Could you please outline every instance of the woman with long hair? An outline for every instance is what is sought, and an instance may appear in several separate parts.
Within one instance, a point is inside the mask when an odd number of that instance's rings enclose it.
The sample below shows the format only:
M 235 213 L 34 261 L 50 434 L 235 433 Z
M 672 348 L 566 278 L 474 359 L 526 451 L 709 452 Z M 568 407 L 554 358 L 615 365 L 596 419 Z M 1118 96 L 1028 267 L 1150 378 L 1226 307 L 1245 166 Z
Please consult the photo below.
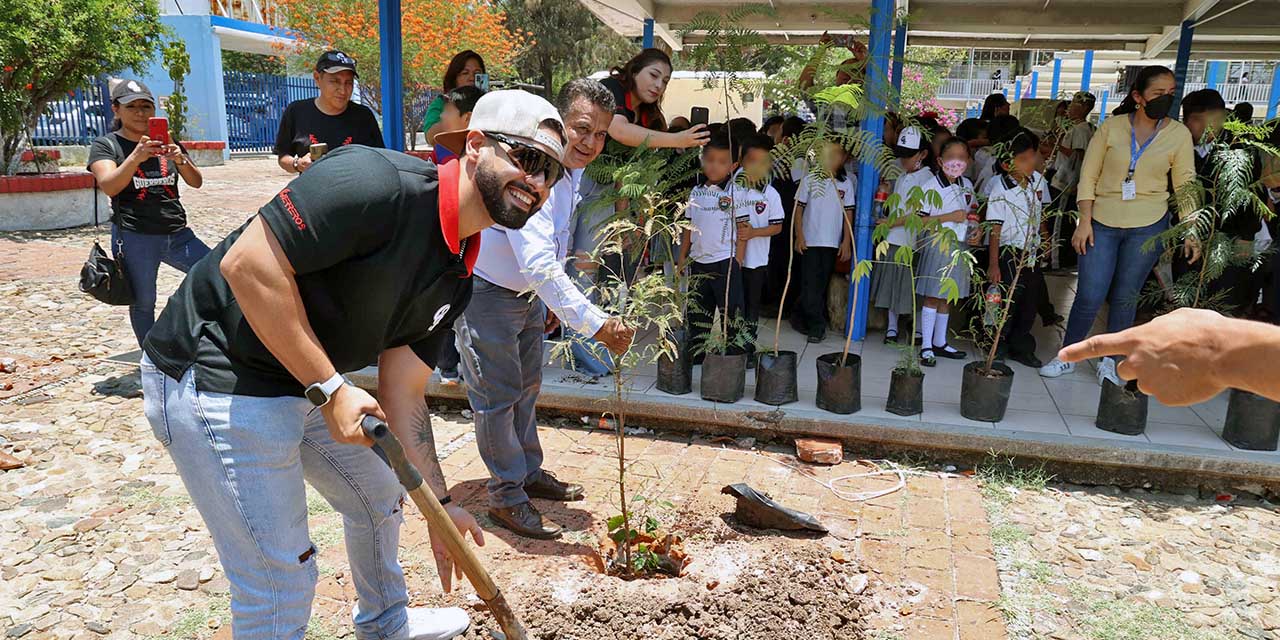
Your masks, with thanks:
M 443 131 L 441 116 L 446 103 L 445 96 L 459 87 L 466 86 L 476 86 L 476 76 L 486 73 L 484 59 L 476 52 L 468 49 L 458 53 L 452 58 L 446 69 L 443 79 L 443 92 L 430 103 L 424 121 L 423 129 L 429 144 L 434 144 L 434 137 Z
M 994 118 L 1000 115 L 1009 115 L 1011 106 L 1007 97 L 1003 92 L 993 92 L 987 96 L 984 102 L 980 116 L 980 119 L 987 122 L 991 122 Z
M 609 129 L 609 137 L 629 147 L 637 147 L 645 144 L 653 148 L 675 148 L 680 149 L 704 145 L 709 138 L 705 125 L 699 124 L 680 132 L 667 132 L 661 102 L 672 74 L 672 64 L 667 54 L 658 49 L 649 48 L 642 51 L 624 64 L 612 69 L 609 77 L 601 81 L 614 94 L 616 105 L 615 115 Z
M 90 149 L 87 167 L 111 202 L 111 233 L 114 258 L 123 264 L 135 300 L 129 307 L 130 322 L 140 347 L 155 321 L 158 267 L 162 262 L 185 273 L 210 251 L 187 225 L 187 216 L 178 194 L 178 175 L 190 188 L 200 188 L 203 180 L 201 173 L 186 154 L 185 148 L 175 141 L 167 143 L 149 138 L 149 119 L 156 115 L 156 100 L 145 84 L 135 80 L 122 80 L 111 89 L 111 106 L 114 116 L 113 131 L 94 140 Z
M 1183 124 L 1169 117 L 1177 84 L 1172 70 L 1162 66 L 1147 66 L 1138 73 L 1124 101 L 1100 127 L 1088 145 L 1081 169 L 1077 197 L 1080 218 L 1071 244 L 1079 256 L 1078 286 L 1062 345 L 1068 346 L 1086 338 L 1103 302 L 1109 302 L 1107 333 L 1121 332 L 1133 325 L 1140 290 L 1163 248 L 1146 245 L 1169 227 L 1170 185 L 1175 192 L 1196 178 L 1191 134 Z M 1055 358 L 1039 371 L 1043 377 L 1058 377 L 1074 370 L 1074 365 Z M 1117 381 L 1114 359 L 1104 357 L 1097 368 L 1099 382 L 1108 378 Z M 1199 257 L 1199 246 L 1190 238 L 1182 249 L 1193 264 Z

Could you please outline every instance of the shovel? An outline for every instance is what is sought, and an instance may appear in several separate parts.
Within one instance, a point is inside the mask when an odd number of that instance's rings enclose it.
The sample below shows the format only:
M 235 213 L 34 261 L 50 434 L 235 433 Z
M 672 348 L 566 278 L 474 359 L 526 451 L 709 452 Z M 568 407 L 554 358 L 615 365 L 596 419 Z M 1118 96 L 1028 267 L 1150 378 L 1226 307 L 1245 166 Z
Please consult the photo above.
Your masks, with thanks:
M 426 518 L 431 529 L 442 537 L 449 553 L 476 590 L 477 594 L 486 604 L 498 623 L 507 640 L 527 640 L 527 633 L 511 609 L 505 598 L 457 529 L 435 495 L 426 487 L 420 473 L 406 458 L 400 443 L 384 421 L 372 416 L 365 416 L 361 424 L 363 432 L 375 442 L 375 450 L 381 449 L 382 456 L 395 473 L 400 482 L 420 511 Z

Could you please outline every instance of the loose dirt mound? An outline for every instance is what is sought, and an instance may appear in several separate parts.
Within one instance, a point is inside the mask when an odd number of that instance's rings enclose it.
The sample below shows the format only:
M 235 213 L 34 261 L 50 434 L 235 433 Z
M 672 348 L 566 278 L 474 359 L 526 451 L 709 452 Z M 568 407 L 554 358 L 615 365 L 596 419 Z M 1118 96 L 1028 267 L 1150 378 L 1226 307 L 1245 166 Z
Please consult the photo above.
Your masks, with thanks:
M 854 565 L 837 563 L 822 546 L 781 549 L 775 544 L 730 544 L 708 550 L 709 556 L 683 578 L 627 581 L 574 569 L 543 582 L 537 590 L 532 583 L 513 588 L 516 606 L 531 637 L 543 640 L 580 640 L 606 638 L 621 640 L 822 640 L 826 639 L 857 640 L 865 636 L 863 597 L 855 594 L 856 577 L 860 572 Z M 471 639 L 492 638 L 493 619 L 486 613 L 473 613 L 473 627 L 464 637 Z

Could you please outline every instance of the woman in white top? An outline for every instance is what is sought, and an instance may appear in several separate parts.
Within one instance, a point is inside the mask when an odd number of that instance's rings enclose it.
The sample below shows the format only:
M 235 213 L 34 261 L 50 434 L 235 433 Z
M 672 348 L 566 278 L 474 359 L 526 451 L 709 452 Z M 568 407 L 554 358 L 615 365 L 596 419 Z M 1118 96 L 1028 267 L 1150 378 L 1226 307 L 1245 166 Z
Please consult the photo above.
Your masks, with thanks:
M 963 175 L 970 161 L 968 145 L 960 139 L 952 139 L 943 144 L 931 177 L 921 185 L 926 194 L 919 211 L 930 224 L 930 228 L 922 233 L 916 255 L 916 293 L 924 298 L 921 320 L 921 365 L 936 366 L 935 356 L 951 359 L 963 359 L 968 355 L 948 345 L 948 326 L 950 306 L 947 295 L 950 281 L 955 283 L 957 298 L 966 298 L 969 293 L 970 267 L 967 252 L 967 218 L 976 196 L 971 181 Z

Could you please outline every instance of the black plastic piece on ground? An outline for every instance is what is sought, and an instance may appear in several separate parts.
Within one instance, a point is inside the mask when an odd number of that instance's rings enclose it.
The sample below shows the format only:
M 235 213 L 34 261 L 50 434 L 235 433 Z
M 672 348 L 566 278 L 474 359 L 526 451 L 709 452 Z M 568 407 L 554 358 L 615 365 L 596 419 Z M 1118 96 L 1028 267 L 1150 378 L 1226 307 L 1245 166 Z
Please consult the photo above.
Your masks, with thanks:
M 1246 391 L 1231 389 L 1222 438 L 1234 446 L 1241 449 L 1261 451 L 1276 451 L 1280 435 L 1280 404 L 1268 399 Z
M 1138 389 L 1136 381 L 1131 381 L 1123 386 L 1116 385 L 1109 379 L 1104 379 L 1100 396 L 1096 425 L 1099 429 L 1123 435 L 1141 435 L 1145 430 L 1147 421 L 1149 397 Z
M 861 408 L 861 357 L 850 353 L 841 364 L 842 352 L 821 355 L 816 362 L 818 385 L 815 406 L 826 411 L 838 414 L 846 415 L 858 412 Z
M 716 402 L 733 403 L 741 399 L 745 392 L 746 366 L 747 354 L 707 354 L 703 360 L 700 382 L 700 390 L 702 399 Z
M 777 406 L 798 401 L 797 353 L 793 351 L 780 351 L 776 354 L 767 351 L 759 353 L 756 369 L 754 400 L 765 404 Z
M 891 382 L 885 411 L 903 416 L 919 415 L 923 410 L 923 387 L 924 373 L 909 374 L 898 369 L 894 369 L 891 376 Z
M 745 483 L 736 483 L 724 487 L 721 493 L 735 496 L 737 500 L 735 517 L 739 523 L 756 528 L 765 529 L 811 531 L 825 534 L 829 530 L 810 514 L 786 508 L 773 500 L 767 495 L 757 491 Z
M 1014 375 L 1014 371 L 1005 364 L 993 363 L 992 376 L 984 375 L 985 363 L 976 361 L 966 364 L 963 370 L 960 404 L 960 412 L 963 417 L 971 420 L 987 422 L 999 422 L 1004 418 L 1009 402 Z

